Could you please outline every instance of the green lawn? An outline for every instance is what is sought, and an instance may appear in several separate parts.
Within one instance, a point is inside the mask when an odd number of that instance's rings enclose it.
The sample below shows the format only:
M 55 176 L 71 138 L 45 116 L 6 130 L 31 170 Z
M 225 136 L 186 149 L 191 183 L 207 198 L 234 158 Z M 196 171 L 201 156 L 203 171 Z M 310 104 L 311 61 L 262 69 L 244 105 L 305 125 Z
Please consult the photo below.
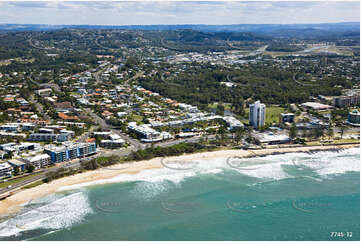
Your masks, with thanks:
M 25 189 L 29 189 L 35 187 L 44 183 L 41 179 L 40 181 L 37 181 L 28 185 L 23 187 Z
M 218 104 L 216 103 L 212 103 L 214 104 L 208 104 L 208 107 L 211 108 L 217 108 Z M 226 110 L 227 110 L 231 109 L 231 105 L 229 104 L 223 104 L 223 105 L 225 109 Z
M 351 139 L 341 139 L 337 140 L 333 140 L 335 141 L 328 143 L 324 143 L 327 144 L 334 144 L 349 143 L 357 143 L 361 142 L 359 140 Z M 319 145 L 321 144 L 320 141 L 310 141 L 305 143 L 308 145 Z
M 266 106 L 266 123 L 279 123 L 279 115 L 285 111 L 284 108 L 275 106 Z M 248 107 L 245 111 L 247 118 L 249 113 L 249 109 Z

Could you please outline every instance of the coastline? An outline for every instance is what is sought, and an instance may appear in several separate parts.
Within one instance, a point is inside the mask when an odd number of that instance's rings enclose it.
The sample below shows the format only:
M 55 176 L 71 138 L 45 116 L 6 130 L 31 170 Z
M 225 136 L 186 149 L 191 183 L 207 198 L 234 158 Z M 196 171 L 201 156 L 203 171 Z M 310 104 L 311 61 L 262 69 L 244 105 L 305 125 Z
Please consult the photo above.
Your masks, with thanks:
M 85 172 L 62 178 L 28 189 L 24 189 L 5 199 L 0 202 L 0 215 L 4 215 L 16 212 L 20 210 L 22 205 L 32 200 L 40 198 L 62 190 L 64 188 L 82 184 L 87 186 L 89 182 L 89 186 L 94 185 L 95 182 L 105 180 L 101 183 L 110 183 L 112 182 L 107 180 L 122 174 L 136 174 L 144 170 L 163 168 L 162 160 L 161 156 L 150 160 L 146 160 L 113 165 L 113 166 Z M 179 163 L 185 163 L 196 159 L 203 160 L 209 160 L 218 158 L 222 158 L 234 156 L 246 158 L 261 156 L 300 152 L 314 152 L 332 150 L 338 150 L 359 147 L 359 144 L 349 144 L 345 145 L 313 146 L 272 149 L 248 150 L 236 150 L 232 149 L 197 153 L 187 154 L 171 157 L 166 157 L 174 162 Z

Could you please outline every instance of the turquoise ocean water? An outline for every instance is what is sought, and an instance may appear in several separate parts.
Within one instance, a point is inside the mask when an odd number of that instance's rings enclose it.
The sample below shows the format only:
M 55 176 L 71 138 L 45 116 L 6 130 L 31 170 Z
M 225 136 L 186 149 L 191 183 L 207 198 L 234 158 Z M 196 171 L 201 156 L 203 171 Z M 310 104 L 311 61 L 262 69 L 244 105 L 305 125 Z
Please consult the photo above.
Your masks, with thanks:
M 255 158 L 245 160 L 229 159 L 216 159 L 208 161 L 193 161 L 192 165 L 177 166 L 169 162 L 166 168 L 143 171 L 135 175 L 122 175 L 112 180 L 111 184 L 95 184 L 88 186 L 69 187 L 65 190 L 47 197 L 24 204 L 24 209 L 18 214 L 3 219 L 0 223 L 0 240 L 7 240 L 276 240 L 360 240 L 360 178 L 359 168 L 360 158 L 359 149 L 354 148 L 337 152 L 296 153 Z

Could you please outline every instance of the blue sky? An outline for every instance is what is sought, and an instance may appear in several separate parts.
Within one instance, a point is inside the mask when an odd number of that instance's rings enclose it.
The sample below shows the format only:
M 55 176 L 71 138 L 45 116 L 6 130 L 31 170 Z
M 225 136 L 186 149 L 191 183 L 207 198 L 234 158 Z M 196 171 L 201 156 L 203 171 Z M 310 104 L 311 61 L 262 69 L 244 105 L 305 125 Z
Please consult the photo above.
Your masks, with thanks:
M 104 25 L 134 25 L 157 24 L 270 24 L 313 23 L 347 22 L 360 20 L 360 1 L 308 1 L 304 2 L 296 1 L 266 1 L 262 2 L 256 1 L 249 2 L 241 1 L 222 2 L 206 1 L 197 2 L 193 1 L 137 1 L 133 2 L 129 1 L 48 1 L 0 1 L 0 23 L 37 24 L 81 24 Z

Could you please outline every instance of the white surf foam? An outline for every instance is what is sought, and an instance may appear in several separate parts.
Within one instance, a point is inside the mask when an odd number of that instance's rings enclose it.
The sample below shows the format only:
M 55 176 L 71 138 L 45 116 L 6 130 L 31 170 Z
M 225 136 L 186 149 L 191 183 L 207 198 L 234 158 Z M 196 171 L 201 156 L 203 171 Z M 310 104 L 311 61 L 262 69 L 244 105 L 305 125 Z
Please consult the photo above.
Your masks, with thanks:
M 263 180 L 280 180 L 294 177 L 296 176 L 288 174 L 284 167 L 285 165 L 299 167 L 304 166 L 316 172 L 317 174 L 325 176 L 353 171 L 359 171 L 359 162 L 360 152 L 358 148 L 354 148 L 337 152 L 331 151 L 327 151 L 312 153 L 293 153 L 274 155 L 244 159 L 242 159 L 242 167 L 234 166 L 230 166 L 227 162 L 227 158 L 221 158 L 205 160 L 200 159 L 193 161 L 194 166 L 188 170 L 177 170 L 166 168 L 167 167 L 156 169 L 144 170 L 136 174 L 122 174 L 114 178 L 95 181 L 64 187 L 58 191 L 77 189 L 88 186 L 101 184 L 112 183 L 140 181 L 147 182 L 138 188 L 150 192 L 152 185 L 144 185 L 147 183 L 159 183 L 153 186 L 154 189 L 153 194 L 159 193 L 166 190 L 167 185 L 161 183 L 165 181 L 169 181 L 176 185 L 180 185 L 184 179 L 202 174 L 215 174 L 220 173 L 226 170 L 233 170 L 245 175 Z
M 36 201 L 32 201 L 25 207 L 23 212 L 8 220 L 0 223 L 0 237 L 3 237 L 17 235 L 22 232 L 41 228 L 46 229 L 58 229 L 67 228 L 76 223 L 81 221 L 86 215 L 92 211 L 86 194 L 83 192 L 79 192 L 69 195 L 62 195 L 58 194 L 43 198 Z M 44 201 L 46 204 L 42 205 Z

